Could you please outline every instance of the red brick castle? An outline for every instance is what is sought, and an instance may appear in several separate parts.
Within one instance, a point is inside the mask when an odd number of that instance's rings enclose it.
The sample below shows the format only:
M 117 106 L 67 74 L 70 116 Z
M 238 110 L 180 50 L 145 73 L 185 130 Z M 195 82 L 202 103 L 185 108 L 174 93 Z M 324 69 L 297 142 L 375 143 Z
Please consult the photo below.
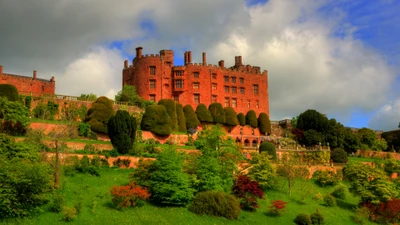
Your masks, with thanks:
M 191 51 L 184 52 L 184 66 L 174 66 L 174 52 L 171 50 L 161 50 L 160 54 L 142 55 L 143 48 L 139 46 L 136 50 L 136 56 L 133 60 L 131 66 L 125 59 L 122 75 L 122 85 L 132 85 L 136 86 L 138 94 L 147 100 L 156 101 L 167 98 L 175 100 L 183 105 L 190 104 L 195 109 L 200 102 L 207 106 L 214 102 L 219 102 L 225 107 L 229 106 L 235 109 L 237 113 L 241 112 L 245 114 L 252 108 L 258 114 L 262 112 L 269 114 L 268 81 L 268 74 L 265 70 L 261 72 L 259 67 L 248 65 L 243 65 L 241 56 L 235 56 L 235 65 L 229 68 L 225 67 L 223 60 L 219 61 L 218 66 L 207 64 L 206 57 L 206 53 L 202 54 L 203 63 L 192 63 L 192 55 Z

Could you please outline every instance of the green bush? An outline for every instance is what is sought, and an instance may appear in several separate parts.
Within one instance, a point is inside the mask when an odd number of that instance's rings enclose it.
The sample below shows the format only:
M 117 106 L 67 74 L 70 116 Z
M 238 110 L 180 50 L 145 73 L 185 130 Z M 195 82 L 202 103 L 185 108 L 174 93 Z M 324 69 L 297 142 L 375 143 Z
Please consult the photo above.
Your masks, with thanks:
M 260 113 L 259 117 L 258 118 L 258 127 L 260 132 L 266 134 L 271 134 L 271 125 L 269 117 L 266 113 Z
M 225 116 L 225 112 L 221 104 L 219 103 L 213 103 L 209 105 L 209 110 L 213 118 L 213 122 L 217 124 L 225 124 L 226 120 Z
M 25 105 L 27 109 L 30 109 L 31 107 L 32 97 L 31 96 L 27 96 L 26 98 L 25 96 Z
M 298 225 L 311 225 L 312 223 L 310 216 L 306 214 L 302 213 L 300 214 L 298 214 L 295 219 L 294 222 L 295 223 Z
M 200 121 L 198 119 L 196 114 L 193 109 L 191 105 L 185 105 L 183 108 L 184 113 L 186 120 L 186 127 L 187 129 L 191 128 L 195 128 L 200 125 Z
M 270 142 L 265 142 L 261 143 L 261 144 L 259 148 L 259 153 L 266 152 L 272 157 L 272 160 L 276 160 L 277 158 L 275 145 Z
M 332 194 L 327 194 L 324 198 L 325 205 L 329 207 L 332 207 L 336 206 L 337 202 L 336 204 L 336 198 L 331 195 Z
M 254 110 L 249 110 L 251 111 L 248 111 L 245 118 L 246 118 L 246 125 L 250 125 L 251 127 L 256 128 L 258 127 L 258 123 L 256 114 Z
M 66 222 L 70 222 L 76 219 L 77 215 L 77 211 L 76 208 L 72 207 L 64 207 L 62 211 L 62 220 Z
M 88 137 L 90 133 L 91 129 L 90 125 L 86 123 L 80 123 L 78 126 L 78 134 L 79 136 Z
M 158 135 L 163 136 L 167 136 L 171 134 L 172 130 L 172 129 L 169 124 L 170 119 L 165 107 L 161 105 L 149 105 L 146 109 L 141 122 L 141 129 L 143 130 L 150 131 Z
M 393 159 L 388 159 L 390 160 L 385 160 L 384 167 L 385 168 L 383 168 L 387 175 L 390 176 L 394 173 L 399 173 L 400 171 L 400 164 L 397 160 Z
M 213 122 L 213 118 L 210 111 L 207 109 L 206 105 L 203 104 L 199 104 L 196 108 L 195 114 L 196 112 L 199 121 L 202 122 Z
M 342 180 L 343 176 L 341 172 L 339 171 L 336 172 L 336 173 L 332 171 L 326 171 L 318 170 L 314 172 L 312 178 L 315 179 L 317 184 L 323 187 L 328 186 L 332 186 L 336 184 L 340 181 Z
M 224 217 L 231 220 L 235 220 L 240 216 L 241 210 L 239 201 L 233 196 L 224 192 L 220 191 L 204 191 L 206 192 L 201 192 L 197 194 L 189 208 L 189 210 L 199 215 L 206 215 L 220 217 Z
M 238 115 L 237 113 L 237 116 L 239 123 L 241 126 L 245 126 L 246 124 L 246 119 L 244 114 L 243 113 L 239 113 Z
M 310 218 L 313 225 L 321 225 L 325 224 L 324 216 L 322 214 L 317 211 L 318 212 L 316 212 L 312 214 L 311 214 Z
M 92 131 L 93 131 L 106 134 L 108 133 L 107 126 L 108 121 L 113 114 L 114 116 L 113 104 L 111 100 L 110 100 L 106 97 L 102 96 L 97 99 L 92 105 L 92 107 L 88 110 L 86 115 L 85 122 L 89 124 L 91 127 Z
M 12 101 L 14 102 L 19 101 L 19 94 L 17 89 L 14 85 L 10 84 L 0 84 L 0 97 L 4 97 L 7 98 L 8 101 Z
M 128 111 L 118 110 L 115 116 L 111 116 L 108 122 L 107 129 L 108 127 L 108 135 L 114 148 L 118 151 L 119 154 L 127 154 L 133 147 L 135 141 L 136 135 L 136 119 L 127 112 Z
M 62 211 L 64 202 L 65 202 L 64 196 L 60 193 L 59 194 L 58 192 L 54 194 L 52 201 L 49 208 L 49 211 L 58 213 Z
M 347 186 L 343 184 L 340 184 L 336 186 L 335 187 L 332 193 L 331 193 L 335 198 L 345 200 L 349 193 Z
M 170 128 L 171 126 L 172 131 L 178 131 L 178 121 L 176 109 L 176 104 L 174 100 L 170 99 L 161 99 L 160 101 L 159 99 L 158 105 L 162 105 L 165 107 L 170 119 L 169 122 Z
M 232 127 L 239 125 L 239 122 L 237 118 L 237 115 L 234 109 L 230 107 L 226 107 L 224 108 L 225 116 L 225 125 Z
M 333 162 L 338 163 L 347 163 L 348 159 L 347 152 L 344 150 L 340 148 L 335 148 L 335 149 L 331 151 L 330 157 Z
M 94 156 L 91 160 L 91 164 L 90 162 L 91 166 L 97 167 L 100 167 L 101 165 L 101 161 L 100 157 L 96 155 L 97 156 Z
M 181 104 L 177 103 L 176 104 L 176 110 L 178 121 L 178 131 L 182 132 L 186 132 L 187 131 L 186 124 L 186 119 L 185 115 L 183 111 L 183 106 Z

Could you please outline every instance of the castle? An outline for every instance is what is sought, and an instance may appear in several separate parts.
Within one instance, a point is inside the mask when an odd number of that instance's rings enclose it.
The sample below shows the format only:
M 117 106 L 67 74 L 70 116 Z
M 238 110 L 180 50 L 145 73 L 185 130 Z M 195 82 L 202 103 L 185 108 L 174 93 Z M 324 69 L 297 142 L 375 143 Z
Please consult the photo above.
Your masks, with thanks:
M 3 66 L 0 65 L 0 84 L 11 84 L 15 86 L 21 95 L 39 96 L 48 95 L 55 95 L 55 81 L 53 77 L 49 80 L 37 78 L 37 72 L 35 69 L 33 72 L 33 76 L 31 77 L 13 74 L 3 73 Z
M 243 65 L 242 60 L 242 56 L 235 56 L 235 66 L 226 68 L 223 60 L 219 61 L 218 66 L 207 64 L 206 53 L 202 53 L 202 63 L 192 63 L 192 55 L 191 51 L 186 51 L 184 55 L 184 66 L 174 66 L 174 51 L 170 50 L 161 50 L 159 54 L 143 55 L 141 47 L 136 48 L 136 56 L 133 60 L 130 66 L 127 59 L 124 62 L 124 68 L 122 72 L 122 85 L 132 85 L 136 86 L 138 94 L 146 100 L 156 101 L 167 98 L 172 99 L 184 105 L 189 104 L 195 109 L 200 102 L 207 106 L 215 102 L 221 103 L 225 107 L 233 107 L 237 113 L 246 113 L 252 109 L 258 114 L 262 112 L 269 114 L 268 79 L 268 74 L 265 70 L 261 72 L 259 67 L 248 65 Z

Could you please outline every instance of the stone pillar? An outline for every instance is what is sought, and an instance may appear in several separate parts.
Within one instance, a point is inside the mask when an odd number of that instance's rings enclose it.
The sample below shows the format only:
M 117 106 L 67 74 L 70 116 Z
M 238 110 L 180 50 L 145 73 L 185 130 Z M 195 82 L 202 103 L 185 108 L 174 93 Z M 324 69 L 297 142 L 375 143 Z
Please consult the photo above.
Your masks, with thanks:
M 188 63 L 192 63 L 192 55 L 191 51 L 188 51 Z
M 35 69 L 33 72 L 33 79 L 35 80 L 37 77 L 37 71 Z
M 207 66 L 206 53 L 207 52 L 203 52 L 202 55 L 202 59 L 204 67 L 206 64 Z

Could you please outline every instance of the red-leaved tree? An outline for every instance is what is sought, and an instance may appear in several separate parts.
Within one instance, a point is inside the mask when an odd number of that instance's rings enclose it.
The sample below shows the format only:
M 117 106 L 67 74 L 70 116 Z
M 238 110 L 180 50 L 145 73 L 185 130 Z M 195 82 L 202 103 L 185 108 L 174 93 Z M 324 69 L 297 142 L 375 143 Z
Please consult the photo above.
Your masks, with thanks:
M 260 187 L 258 182 L 256 181 L 252 181 L 249 176 L 244 175 L 242 175 L 238 177 L 234 186 L 232 189 L 234 195 L 239 199 L 241 203 L 241 207 L 244 209 L 254 210 L 259 207 L 257 200 L 258 198 L 263 199 L 264 195 L 264 193 Z
M 137 185 L 132 182 L 128 185 L 119 187 L 115 186 L 111 189 L 112 201 L 118 208 L 127 208 L 131 206 L 134 207 L 141 203 L 141 201 L 144 201 L 148 199 L 151 195 L 148 191 L 148 190 Z
M 283 211 L 286 206 L 286 204 L 289 202 L 285 202 L 281 200 L 274 200 L 273 202 L 272 200 L 272 205 L 268 207 L 270 209 L 269 212 L 278 216 L 281 216 Z
M 369 209 L 370 213 L 370 219 L 375 222 L 380 223 L 386 224 L 399 222 L 400 220 L 400 199 L 396 199 L 394 198 L 386 202 L 382 202 L 376 205 L 371 203 L 365 203 L 364 205 Z

